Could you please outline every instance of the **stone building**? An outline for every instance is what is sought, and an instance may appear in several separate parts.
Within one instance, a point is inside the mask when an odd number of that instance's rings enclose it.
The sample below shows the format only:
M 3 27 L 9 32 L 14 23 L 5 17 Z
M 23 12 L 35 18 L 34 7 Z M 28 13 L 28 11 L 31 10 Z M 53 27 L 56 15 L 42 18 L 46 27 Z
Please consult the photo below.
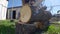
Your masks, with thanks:
M 20 15 L 20 12 L 21 6 L 16 6 L 18 7 L 12 7 L 8 8 L 7 13 L 7 14 L 6 18 L 9 19 L 19 19 Z

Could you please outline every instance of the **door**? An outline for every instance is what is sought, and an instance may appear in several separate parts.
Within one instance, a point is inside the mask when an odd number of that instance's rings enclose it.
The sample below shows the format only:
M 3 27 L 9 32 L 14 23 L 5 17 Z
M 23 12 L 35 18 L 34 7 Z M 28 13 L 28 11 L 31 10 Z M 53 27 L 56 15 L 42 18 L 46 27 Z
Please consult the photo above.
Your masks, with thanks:
M 16 11 L 14 9 L 12 16 L 13 19 L 16 19 Z

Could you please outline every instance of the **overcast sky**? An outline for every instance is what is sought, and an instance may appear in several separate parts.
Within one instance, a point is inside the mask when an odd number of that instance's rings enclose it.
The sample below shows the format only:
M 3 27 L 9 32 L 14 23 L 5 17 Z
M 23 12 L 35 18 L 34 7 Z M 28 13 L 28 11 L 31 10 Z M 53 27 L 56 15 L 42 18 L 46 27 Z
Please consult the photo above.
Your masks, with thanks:
M 45 0 L 44 2 L 44 6 L 45 4 L 50 10 L 51 7 L 49 6 L 53 6 L 55 7 L 52 7 L 51 13 L 54 14 L 56 14 L 59 9 L 60 11 L 60 6 L 55 6 L 56 5 L 60 5 L 60 0 Z M 13 7 L 11 6 L 15 7 L 18 6 L 22 6 L 22 1 L 20 0 L 12 0 L 14 1 L 10 0 L 9 0 L 8 7 Z

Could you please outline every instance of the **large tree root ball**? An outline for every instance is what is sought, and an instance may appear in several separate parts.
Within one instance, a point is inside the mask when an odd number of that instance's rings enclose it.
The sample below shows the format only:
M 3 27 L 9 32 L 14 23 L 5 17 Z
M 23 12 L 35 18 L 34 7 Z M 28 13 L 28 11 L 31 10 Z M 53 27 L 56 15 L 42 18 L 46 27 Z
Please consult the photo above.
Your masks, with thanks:
M 52 14 L 48 11 L 45 10 L 44 7 L 43 7 L 36 11 L 36 7 L 35 6 L 31 6 L 31 7 L 27 5 L 26 5 L 24 6 L 23 6 L 20 12 L 20 24 L 19 21 L 16 25 L 16 34 L 32 34 L 36 32 L 36 31 L 43 31 L 47 29 L 48 31 L 49 25 L 49 21 L 52 17 Z M 26 7 L 27 7 L 27 8 L 26 9 Z M 36 22 L 36 23 L 35 24 L 35 22 Z M 40 33 L 41 33 L 42 32 L 40 32 Z

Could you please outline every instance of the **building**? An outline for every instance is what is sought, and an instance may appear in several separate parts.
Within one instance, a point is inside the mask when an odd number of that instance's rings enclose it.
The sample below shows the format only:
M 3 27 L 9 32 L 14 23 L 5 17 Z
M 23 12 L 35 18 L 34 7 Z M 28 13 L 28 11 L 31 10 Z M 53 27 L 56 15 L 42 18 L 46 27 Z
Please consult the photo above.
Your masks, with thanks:
M 0 0 L 0 20 L 6 20 L 6 15 L 8 3 L 8 0 Z
M 20 12 L 21 6 L 16 6 L 18 7 L 12 7 L 8 8 L 7 13 L 7 14 L 6 18 L 9 19 L 19 19 L 20 15 Z
M 60 21 L 60 14 L 54 14 L 51 20 L 51 22 Z

